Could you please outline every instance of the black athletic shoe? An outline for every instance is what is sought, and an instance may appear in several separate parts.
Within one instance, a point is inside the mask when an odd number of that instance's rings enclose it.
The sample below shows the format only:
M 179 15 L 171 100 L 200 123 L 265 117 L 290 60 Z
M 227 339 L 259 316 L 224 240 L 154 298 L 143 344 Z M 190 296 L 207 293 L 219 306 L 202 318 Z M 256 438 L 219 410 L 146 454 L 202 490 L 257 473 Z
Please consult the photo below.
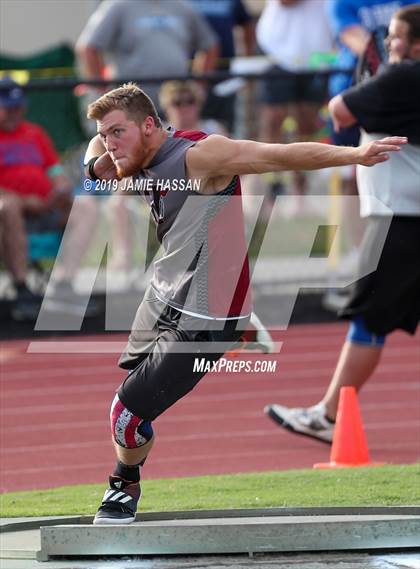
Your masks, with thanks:
M 138 501 L 140 500 L 141 494 L 140 484 L 126 481 L 119 477 L 114 476 L 110 476 L 109 481 L 109 488 L 105 492 L 103 500 L 93 521 L 94 525 L 130 524 L 135 521 Z
M 12 307 L 11 314 L 12 318 L 17 321 L 34 321 L 37 319 L 41 306 L 42 299 L 33 293 L 26 287 L 20 289 L 17 293 L 16 299 Z

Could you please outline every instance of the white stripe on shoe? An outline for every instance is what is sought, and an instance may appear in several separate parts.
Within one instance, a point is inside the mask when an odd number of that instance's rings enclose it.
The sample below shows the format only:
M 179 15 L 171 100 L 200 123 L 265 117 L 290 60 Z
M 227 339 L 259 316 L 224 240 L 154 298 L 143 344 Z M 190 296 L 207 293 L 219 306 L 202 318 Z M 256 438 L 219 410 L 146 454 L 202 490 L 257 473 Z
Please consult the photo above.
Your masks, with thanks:
M 119 502 L 124 503 L 126 503 L 133 499 L 131 496 L 127 495 L 126 496 L 126 497 L 121 499 L 120 501 L 119 499 Z
M 126 496 L 128 495 L 124 492 L 120 492 L 122 491 L 118 492 L 113 496 L 108 499 L 110 501 L 118 501 L 122 502 L 123 501 L 118 499 L 121 497 Z M 131 499 L 132 499 L 131 495 L 130 498 Z

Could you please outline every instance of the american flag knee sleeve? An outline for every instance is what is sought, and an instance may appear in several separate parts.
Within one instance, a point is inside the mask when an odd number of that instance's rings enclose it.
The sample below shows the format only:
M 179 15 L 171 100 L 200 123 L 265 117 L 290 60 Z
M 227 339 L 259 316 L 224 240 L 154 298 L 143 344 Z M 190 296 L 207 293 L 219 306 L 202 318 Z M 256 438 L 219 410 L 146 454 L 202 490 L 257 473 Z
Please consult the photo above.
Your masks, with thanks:
M 116 395 L 111 406 L 110 417 L 112 435 L 117 444 L 125 448 L 137 448 L 142 446 L 148 442 L 153 436 L 153 431 L 150 422 L 146 421 L 130 412 L 119 399 L 118 395 Z

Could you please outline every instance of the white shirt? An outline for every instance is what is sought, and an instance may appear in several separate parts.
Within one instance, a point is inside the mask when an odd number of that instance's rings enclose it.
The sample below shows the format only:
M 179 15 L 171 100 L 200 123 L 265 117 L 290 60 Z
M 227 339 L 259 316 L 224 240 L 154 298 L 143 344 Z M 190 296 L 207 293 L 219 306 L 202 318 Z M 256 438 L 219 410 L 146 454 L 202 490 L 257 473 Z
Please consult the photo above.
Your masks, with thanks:
M 310 58 L 313 53 L 319 53 L 331 52 L 333 48 L 333 39 L 326 13 L 325 0 L 303 0 L 290 6 L 284 6 L 277 0 L 267 0 L 264 9 L 258 22 L 256 32 L 258 44 L 265 53 L 273 59 L 276 64 L 284 68 L 295 71 L 309 68 Z
M 389 160 L 371 167 L 357 166 L 357 178 L 360 201 L 360 212 L 362 217 L 374 215 L 397 215 L 420 216 L 420 147 L 408 144 L 401 147 L 400 152 L 391 152 Z M 361 144 L 380 139 L 387 135 L 367 133 L 362 130 Z

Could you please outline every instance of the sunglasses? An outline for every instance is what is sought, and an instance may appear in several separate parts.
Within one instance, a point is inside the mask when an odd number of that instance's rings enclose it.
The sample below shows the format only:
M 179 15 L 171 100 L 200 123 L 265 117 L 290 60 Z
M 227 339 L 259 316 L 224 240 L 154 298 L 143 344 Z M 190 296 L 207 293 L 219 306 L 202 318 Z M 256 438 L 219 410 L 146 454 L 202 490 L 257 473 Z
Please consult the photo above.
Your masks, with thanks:
M 175 99 L 170 102 L 170 106 L 180 107 L 183 106 L 188 106 L 193 105 L 197 103 L 197 100 L 193 97 L 182 97 L 184 98 Z

